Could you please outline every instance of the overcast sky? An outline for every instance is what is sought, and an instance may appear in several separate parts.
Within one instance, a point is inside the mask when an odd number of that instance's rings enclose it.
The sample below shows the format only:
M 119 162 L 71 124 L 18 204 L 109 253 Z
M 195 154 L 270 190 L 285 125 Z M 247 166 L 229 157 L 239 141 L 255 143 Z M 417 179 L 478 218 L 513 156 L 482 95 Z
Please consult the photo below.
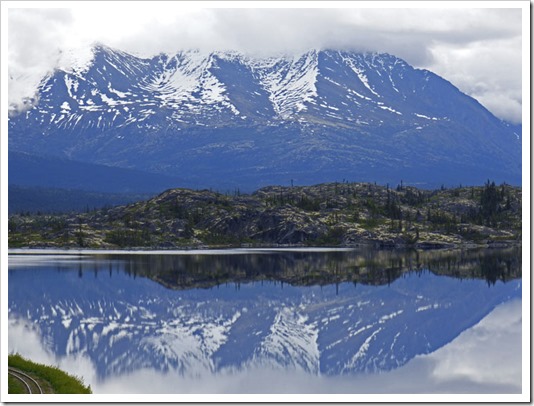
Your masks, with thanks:
M 312 2 L 234 3 L 238 8 L 229 8 L 233 3 L 137 2 L 84 2 L 32 3 L 35 8 L 22 8 L 25 2 L 7 2 L 9 87 L 9 103 L 19 103 L 23 97 L 32 96 L 40 79 L 55 68 L 69 63 L 70 49 L 82 49 L 98 42 L 144 57 L 152 56 L 161 52 L 174 53 L 180 49 L 197 48 L 203 50 L 235 50 L 262 55 L 303 52 L 310 49 L 338 48 L 350 50 L 387 52 L 402 58 L 415 67 L 428 69 L 447 79 L 466 93 L 474 97 L 500 118 L 516 123 L 521 123 L 522 85 L 521 81 L 522 35 L 521 3 L 527 14 L 529 2 L 501 2 L 508 8 L 466 8 L 463 2 L 439 3 L 441 8 L 408 8 L 409 3 L 393 2 L 396 8 L 360 8 L 362 3 L 340 2 Z M 478 2 L 477 7 L 485 7 L 486 2 Z M 437 2 L 419 2 L 427 6 Z

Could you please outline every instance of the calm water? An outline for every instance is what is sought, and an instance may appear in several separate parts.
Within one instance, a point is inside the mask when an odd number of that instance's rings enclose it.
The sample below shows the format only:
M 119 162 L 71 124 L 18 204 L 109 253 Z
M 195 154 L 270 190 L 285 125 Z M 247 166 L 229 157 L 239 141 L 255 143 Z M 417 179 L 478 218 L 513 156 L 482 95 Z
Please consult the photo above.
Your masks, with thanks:
M 53 363 L 85 379 L 96 393 L 327 393 L 410 393 L 521 392 L 521 249 L 435 252 L 268 250 L 239 250 L 171 253 L 84 255 L 9 255 L 9 348 L 40 362 Z

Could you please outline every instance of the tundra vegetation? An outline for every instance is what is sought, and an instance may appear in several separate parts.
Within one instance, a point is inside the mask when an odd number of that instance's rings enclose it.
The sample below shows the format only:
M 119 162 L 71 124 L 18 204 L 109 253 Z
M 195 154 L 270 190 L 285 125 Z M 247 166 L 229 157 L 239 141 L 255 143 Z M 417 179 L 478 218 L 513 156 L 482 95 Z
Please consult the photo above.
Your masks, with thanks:
M 17 214 L 9 217 L 9 247 L 102 248 L 169 248 L 260 246 L 286 245 L 301 246 L 356 246 L 433 248 L 476 245 L 483 246 L 498 246 L 521 243 L 521 188 L 488 181 L 485 185 L 425 190 L 401 183 L 395 186 L 366 183 L 351 183 L 345 181 L 311 186 L 268 186 L 250 194 L 242 194 L 238 189 L 229 194 L 210 190 L 170 189 L 153 198 L 131 204 L 81 213 L 54 215 Z

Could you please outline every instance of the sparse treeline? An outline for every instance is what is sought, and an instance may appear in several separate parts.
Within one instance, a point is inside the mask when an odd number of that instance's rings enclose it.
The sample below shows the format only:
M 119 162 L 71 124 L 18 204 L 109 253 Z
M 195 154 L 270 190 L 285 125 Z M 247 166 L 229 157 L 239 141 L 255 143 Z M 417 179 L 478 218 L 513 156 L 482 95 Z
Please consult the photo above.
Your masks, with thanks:
M 483 244 L 499 242 L 518 242 L 521 237 L 521 188 L 503 184 L 499 186 L 488 180 L 485 185 L 476 187 L 441 188 L 433 191 L 418 189 L 401 183 L 394 188 L 374 184 L 341 182 L 309 186 L 288 187 L 274 186 L 263 188 L 252 194 L 223 194 L 209 190 L 197 191 L 185 189 L 169 190 L 152 199 L 123 206 L 70 215 L 18 215 L 9 217 L 9 247 L 26 246 L 51 246 L 104 248 L 117 247 L 157 247 L 164 248 L 211 245 L 274 244 L 323 245 L 352 245 L 366 243 L 385 246 Z

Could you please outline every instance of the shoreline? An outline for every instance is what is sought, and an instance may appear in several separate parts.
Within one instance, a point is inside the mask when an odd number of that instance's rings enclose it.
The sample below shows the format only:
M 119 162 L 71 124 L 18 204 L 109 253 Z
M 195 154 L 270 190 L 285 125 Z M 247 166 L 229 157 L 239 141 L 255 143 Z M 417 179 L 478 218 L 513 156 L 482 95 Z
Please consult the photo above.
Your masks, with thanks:
M 40 247 L 8 248 L 8 255 L 108 255 L 234 255 L 254 253 L 287 252 L 345 252 L 364 249 L 391 251 L 399 251 L 414 250 L 418 251 L 441 250 L 461 250 L 506 248 L 522 246 L 522 241 L 494 241 L 483 244 L 449 244 L 426 242 L 413 245 L 373 244 L 361 244 L 350 246 L 327 247 L 323 246 L 302 246 L 282 245 L 260 246 L 227 246 L 209 246 L 174 248 L 137 247 L 120 249 L 115 248 L 111 249 L 54 247 Z

